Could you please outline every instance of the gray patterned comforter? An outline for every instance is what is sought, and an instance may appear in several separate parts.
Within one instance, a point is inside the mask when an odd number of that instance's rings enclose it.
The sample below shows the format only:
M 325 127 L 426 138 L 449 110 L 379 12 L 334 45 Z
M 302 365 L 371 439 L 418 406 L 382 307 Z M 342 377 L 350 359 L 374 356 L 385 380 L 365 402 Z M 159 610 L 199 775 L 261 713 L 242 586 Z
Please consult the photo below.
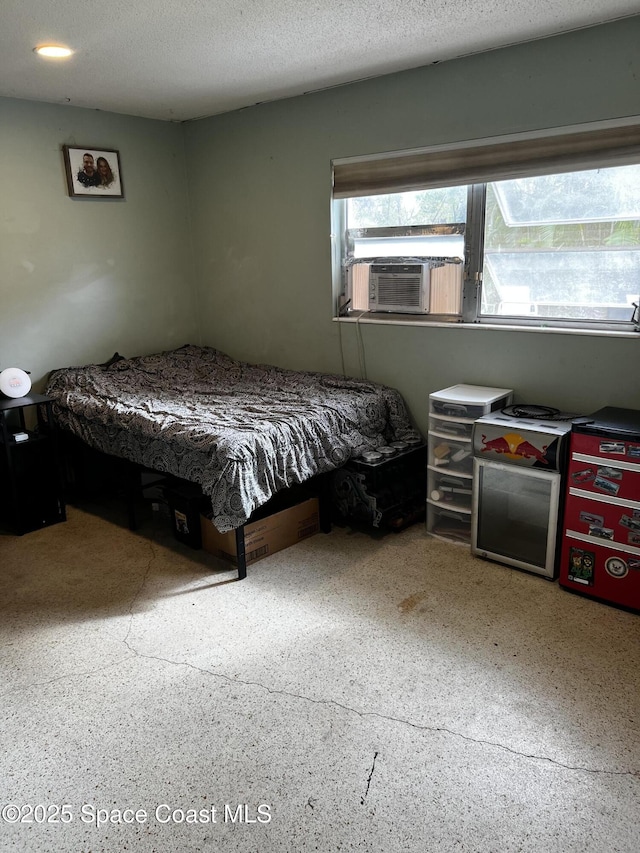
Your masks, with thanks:
M 369 381 L 309 372 L 296 372 L 265 365 L 252 365 L 238 361 L 212 348 L 188 345 L 169 352 L 120 360 L 106 366 L 73 367 L 52 371 L 45 392 L 53 398 L 56 423 L 96 449 L 199 484 L 211 499 L 214 524 L 222 533 L 242 525 L 254 511 L 278 491 L 343 465 L 348 459 L 393 440 L 404 440 L 415 435 L 403 399 L 397 391 Z

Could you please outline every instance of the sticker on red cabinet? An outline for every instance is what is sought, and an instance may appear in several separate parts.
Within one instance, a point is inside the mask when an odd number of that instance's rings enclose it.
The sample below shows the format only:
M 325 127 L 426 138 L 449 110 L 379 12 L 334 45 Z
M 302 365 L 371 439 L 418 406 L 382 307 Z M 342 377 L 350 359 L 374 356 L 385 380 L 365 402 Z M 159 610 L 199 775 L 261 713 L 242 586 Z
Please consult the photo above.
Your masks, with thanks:
M 599 538 L 610 540 L 614 540 L 614 530 L 611 528 L 601 527 L 590 523 L 589 528 L 589 535 Z
M 637 533 L 640 533 L 640 519 L 636 517 L 632 517 L 628 515 L 623 514 L 620 519 L 619 524 Z
M 595 552 L 587 551 L 573 546 L 570 550 L 568 576 L 568 580 L 587 586 L 593 586 L 594 582 L 595 556 Z
M 605 571 L 612 577 L 618 579 L 624 578 L 628 574 L 629 568 L 625 560 L 616 556 L 611 556 L 605 562 Z
M 600 477 L 607 478 L 610 480 L 621 480 L 623 475 L 622 469 L 619 469 L 607 466 L 600 466 L 597 471 L 597 476 Z
M 604 492 L 611 495 L 617 495 L 620 488 L 619 484 L 603 478 L 598 476 L 597 475 L 593 483 L 594 487 Z
M 594 479 L 596 475 L 594 471 L 590 468 L 586 468 L 571 474 L 571 478 L 574 483 L 578 484 L 588 482 Z
M 600 442 L 599 449 L 601 453 L 624 455 L 626 452 L 626 447 L 624 442 L 603 441 Z
M 579 520 L 584 523 L 600 527 L 604 527 L 604 516 L 596 514 L 586 511 L 581 511 L 579 515 Z

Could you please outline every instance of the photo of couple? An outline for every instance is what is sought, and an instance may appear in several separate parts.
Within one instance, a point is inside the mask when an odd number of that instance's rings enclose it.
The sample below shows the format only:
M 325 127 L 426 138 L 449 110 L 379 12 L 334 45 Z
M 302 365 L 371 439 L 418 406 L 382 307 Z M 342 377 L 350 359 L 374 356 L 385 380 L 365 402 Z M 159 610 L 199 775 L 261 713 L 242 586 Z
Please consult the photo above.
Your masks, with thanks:
M 96 161 L 91 153 L 86 152 L 83 156 L 82 168 L 77 175 L 77 181 L 86 187 L 91 186 L 100 186 L 106 188 L 110 187 L 114 181 L 114 176 L 107 160 L 103 157 L 98 157 Z
M 63 146 L 69 193 L 70 197 L 123 197 L 123 190 L 121 178 L 118 152 L 114 150 L 101 150 Z

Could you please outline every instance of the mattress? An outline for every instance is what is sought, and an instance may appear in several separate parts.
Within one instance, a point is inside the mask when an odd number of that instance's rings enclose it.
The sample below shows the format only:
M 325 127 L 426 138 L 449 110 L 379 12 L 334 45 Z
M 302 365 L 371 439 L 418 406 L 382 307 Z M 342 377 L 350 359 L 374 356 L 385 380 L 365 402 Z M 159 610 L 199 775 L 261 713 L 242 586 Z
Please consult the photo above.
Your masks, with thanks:
M 416 434 L 403 399 L 398 391 L 370 381 L 329 374 L 293 371 L 269 365 L 256 365 L 239 361 L 211 347 L 187 345 L 174 350 L 127 359 L 119 357 L 106 364 L 59 369 L 51 372 L 45 392 L 54 399 L 53 412 L 57 425 L 102 452 L 199 484 L 211 503 L 214 525 L 222 533 L 243 525 L 254 511 L 279 491 L 339 467 L 353 457 L 395 440 L 415 440 Z

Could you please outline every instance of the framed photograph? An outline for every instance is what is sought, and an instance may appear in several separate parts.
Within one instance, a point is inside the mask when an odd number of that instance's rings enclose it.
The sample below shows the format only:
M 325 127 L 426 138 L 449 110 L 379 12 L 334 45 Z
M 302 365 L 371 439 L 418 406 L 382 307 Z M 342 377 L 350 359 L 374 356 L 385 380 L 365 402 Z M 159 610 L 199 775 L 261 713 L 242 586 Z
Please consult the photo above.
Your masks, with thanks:
M 69 196 L 73 198 L 89 198 L 94 199 L 117 198 L 124 198 L 124 192 L 119 154 L 117 150 L 107 149 L 97 149 L 85 147 L 74 147 L 63 145 L 63 152 Z

